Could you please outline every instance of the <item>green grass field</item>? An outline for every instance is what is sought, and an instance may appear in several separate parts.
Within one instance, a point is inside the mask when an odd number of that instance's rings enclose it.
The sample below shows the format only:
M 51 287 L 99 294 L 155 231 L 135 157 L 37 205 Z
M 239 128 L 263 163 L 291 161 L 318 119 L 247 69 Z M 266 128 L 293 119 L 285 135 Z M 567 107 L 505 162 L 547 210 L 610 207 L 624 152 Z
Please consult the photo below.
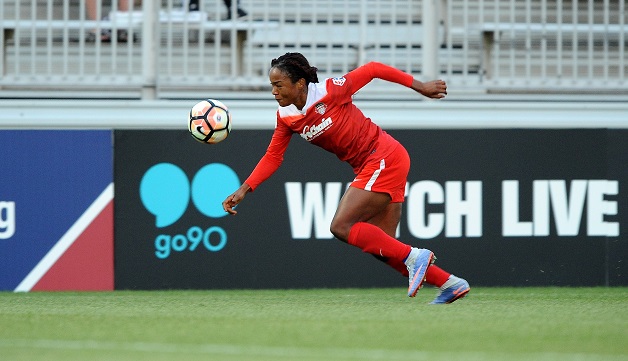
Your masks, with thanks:
M 414 300 L 407 298 L 403 289 L 251 290 L 225 291 L 123 291 L 96 293 L 0 293 L 0 360 L 117 360 L 461 360 L 628 360 L 628 288 L 474 288 L 468 297 L 450 305 L 428 305 L 436 291 L 425 287 Z

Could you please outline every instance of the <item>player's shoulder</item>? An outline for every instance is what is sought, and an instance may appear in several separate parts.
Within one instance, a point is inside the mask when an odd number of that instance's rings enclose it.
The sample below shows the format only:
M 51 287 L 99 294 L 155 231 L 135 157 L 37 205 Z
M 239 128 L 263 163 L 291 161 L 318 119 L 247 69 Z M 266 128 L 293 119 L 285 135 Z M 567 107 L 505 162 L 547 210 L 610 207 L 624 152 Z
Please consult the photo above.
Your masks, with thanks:
M 342 87 L 346 85 L 347 80 L 346 76 L 339 76 L 341 77 L 326 78 L 325 83 L 327 88 L 332 87 Z
M 341 96 L 353 93 L 350 85 L 351 79 L 346 76 L 349 74 L 341 76 L 329 78 L 325 79 L 326 88 L 327 92 L 333 96 Z

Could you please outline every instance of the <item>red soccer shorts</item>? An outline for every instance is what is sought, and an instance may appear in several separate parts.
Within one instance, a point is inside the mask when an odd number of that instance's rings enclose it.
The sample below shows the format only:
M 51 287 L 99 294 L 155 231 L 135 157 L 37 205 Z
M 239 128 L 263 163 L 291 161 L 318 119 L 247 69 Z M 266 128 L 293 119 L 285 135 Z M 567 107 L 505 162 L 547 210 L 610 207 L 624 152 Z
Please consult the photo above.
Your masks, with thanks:
M 393 203 L 403 202 L 405 197 L 405 191 L 410 165 L 410 158 L 405 148 L 400 143 L 391 153 L 383 158 L 372 156 L 368 158 L 365 164 L 356 176 L 350 186 L 357 188 L 380 193 L 386 193 L 390 195 Z

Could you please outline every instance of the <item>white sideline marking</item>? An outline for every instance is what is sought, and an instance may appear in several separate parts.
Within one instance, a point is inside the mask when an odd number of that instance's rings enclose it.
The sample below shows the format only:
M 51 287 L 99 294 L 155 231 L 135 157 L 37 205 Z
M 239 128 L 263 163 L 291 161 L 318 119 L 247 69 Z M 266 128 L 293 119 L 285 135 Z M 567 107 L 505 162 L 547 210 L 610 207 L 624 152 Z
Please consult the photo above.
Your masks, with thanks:
M 110 183 L 105 189 L 50 250 L 20 283 L 14 290 L 16 292 L 29 292 L 34 286 L 38 282 L 77 239 L 91 223 L 102 211 L 113 198 L 114 194 L 114 190 L 113 183 Z
M 80 341 L 41 339 L 34 340 L 22 339 L 0 339 L 0 348 L 20 348 L 39 349 L 123 351 L 157 353 L 221 355 L 248 357 L 272 357 L 287 358 L 291 360 L 316 359 L 332 360 L 336 359 L 345 360 L 349 359 L 362 360 L 417 360 L 421 359 L 440 360 L 449 360 L 453 359 L 469 361 L 482 361 L 494 359 L 549 361 L 574 360 L 625 360 L 625 355 L 545 352 L 514 353 L 502 352 L 436 351 L 415 351 L 372 349 L 295 347 L 268 346 L 258 345 L 202 344 L 183 344 L 140 342 L 122 342 L 87 340 Z

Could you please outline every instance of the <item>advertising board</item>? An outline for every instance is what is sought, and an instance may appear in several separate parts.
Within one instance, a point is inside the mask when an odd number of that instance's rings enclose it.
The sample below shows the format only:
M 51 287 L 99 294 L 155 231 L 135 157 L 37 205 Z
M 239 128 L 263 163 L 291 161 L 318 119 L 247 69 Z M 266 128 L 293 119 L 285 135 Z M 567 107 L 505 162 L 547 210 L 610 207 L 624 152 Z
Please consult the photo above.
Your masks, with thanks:
M 0 289 L 20 291 L 53 290 L 113 290 L 113 175 L 112 132 L 97 130 L 0 130 Z
M 217 146 L 196 143 L 186 131 L 115 131 L 115 177 L 116 186 L 115 225 L 116 289 L 215 288 L 394 287 L 406 287 L 406 279 L 358 249 L 334 239 L 328 227 L 344 189 L 353 178 L 352 169 L 333 156 L 294 135 L 281 168 L 238 206 L 238 215 L 228 217 L 219 204 L 245 180 L 267 147 L 272 130 L 239 130 Z M 435 251 L 440 266 L 469 280 L 472 284 L 487 286 L 569 286 L 626 285 L 625 264 L 628 257 L 627 223 L 628 203 L 622 186 L 628 182 L 628 132 L 623 130 L 591 129 L 490 129 L 432 130 L 389 130 L 408 150 L 413 160 L 398 234 L 403 242 Z

